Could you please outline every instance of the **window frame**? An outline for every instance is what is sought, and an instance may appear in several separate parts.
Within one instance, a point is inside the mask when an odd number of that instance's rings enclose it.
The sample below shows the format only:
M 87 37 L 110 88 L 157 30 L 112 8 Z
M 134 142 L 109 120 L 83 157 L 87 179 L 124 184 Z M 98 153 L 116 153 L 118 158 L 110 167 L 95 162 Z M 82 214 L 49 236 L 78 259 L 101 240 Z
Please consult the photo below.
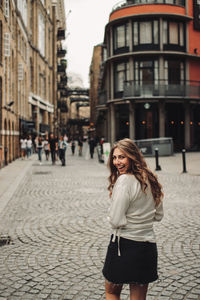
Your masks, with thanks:
M 144 82 L 142 80 L 140 74 L 141 76 L 141 70 L 144 69 L 150 69 L 152 70 L 153 78 L 152 83 L 153 85 L 157 83 L 158 85 L 159 75 L 159 60 L 157 59 L 152 59 L 148 58 L 146 59 L 136 59 L 134 62 L 134 80 L 135 84 L 138 83 L 138 85 L 143 85 Z M 141 63 L 145 63 L 143 62 L 150 62 L 152 63 L 152 67 L 151 68 L 145 67 L 141 67 Z M 138 64 L 138 67 L 136 67 L 136 64 Z M 156 75 L 156 71 L 157 69 L 157 77 Z M 157 68 L 156 69 L 156 64 L 157 64 Z
M 194 16 L 193 24 L 193 28 L 198 31 L 200 31 L 200 16 L 199 18 L 200 14 L 200 4 L 199 0 L 193 0 L 193 18 Z
M 163 4 L 174 5 L 178 6 L 185 7 L 185 0 L 128 0 L 127 3 L 138 5 L 151 4 Z
M 163 41 L 163 50 L 179 51 L 184 52 L 186 51 L 186 26 L 184 22 L 175 20 L 171 20 L 163 19 L 163 24 L 167 24 L 167 28 L 166 32 L 167 36 L 166 37 L 167 41 L 165 44 Z M 177 23 L 178 27 L 178 44 L 176 44 L 170 43 L 170 32 L 169 27 L 170 29 L 170 23 Z M 181 37 L 181 25 L 183 29 L 182 38 Z M 183 45 L 181 45 L 181 39 L 183 39 Z M 165 34 L 164 29 L 162 33 L 163 34 Z
M 177 84 L 184 85 L 184 84 L 186 80 L 186 68 L 185 61 L 182 59 L 177 60 L 177 58 L 166 58 L 164 61 L 164 80 L 167 85 L 172 84 Z M 174 81 L 170 79 L 169 64 L 171 63 L 177 63 L 178 67 L 179 65 L 179 70 L 177 67 L 176 69 L 178 69 L 180 74 L 179 75 L 180 78 L 176 77 L 176 80 Z M 170 69 L 174 70 L 173 71 L 174 73 L 175 68 L 174 67 Z M 166 67 L 167 64 L 167 69 Z
M 142 21 L 138 20 L 134 20 L 132 23 L 132 35 L 133 47 L 133 51 L 145 51 L 156 50 L 160 50 L 160 24 L 159 19 L 143 19 Z M 145 23 L 148 22 L 151 24 L 151 43 L 142 43 L 140 42 L 141 32 L 141 24 L 145 22 Z M 155 34 L 156 30 L 155 26 L 155 22 L 157 22 L 158 38 L 158 42 L 155 42 Z M 135 37 L 137 38 L 137 43 L 135 43 Z M 137 30 L 136 35 L 136 37 L 135 34 L 135 29 Z
M 124 53 L 129 52 L 130 49 L 129 44 L 130 36 L 129 27 L 129 23 L 127 22 L 124 23 L 115 25 L 114 27 L 113 25 L 113 53 L 116 54 Z M 119 28 L 120 27 L 124 27 L 124 31 L 123 29 L 124 35 L 124 39 L 125 41 L 124 46 L 120 47 L 117 47 L 117 37 L 118 39 L 117 32 L 117 28 Z
M 122 98 L 124 89 L 124 82 L 129 80 L 130 72 L 130 65 L 128 60 L 123 60 L 125 61 L 121 61 L 115 62 L 114 67 L 114 98 Z M 118 82 L 118 74 L 123 71 L 117 71 L 117 66 L 124 64 L 123 74 L 124 76 L 123 84 L 123 88 L 121 89 L 119 89 L 120 82 Z

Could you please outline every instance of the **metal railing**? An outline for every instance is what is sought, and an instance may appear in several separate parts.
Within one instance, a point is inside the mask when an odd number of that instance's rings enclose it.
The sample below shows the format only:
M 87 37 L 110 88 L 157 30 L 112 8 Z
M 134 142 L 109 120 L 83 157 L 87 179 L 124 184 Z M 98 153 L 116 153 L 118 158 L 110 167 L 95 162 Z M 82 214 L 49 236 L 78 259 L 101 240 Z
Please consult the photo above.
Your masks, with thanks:
M 113 11 L 117 9 L 119 9 L 128 6 L 132 5 L 147 4 L 167 4 L 180 6 L 185 7 L 185 0 L 123 0 L 114 5 L 113 9 L 111 10 Z
M 200 100 L 200 82 L 198 81 L 184 81 L 176 84 L 172 84 L 168 83 L 164 80 L 160 80 L 153 84 L 148 84 L 136 81 L 125 81 L 124 85 L 123 98 L 136 97 L 161 97 L 159 96 L 168 97 L 180 97 L 195 98 L 199 98 Z

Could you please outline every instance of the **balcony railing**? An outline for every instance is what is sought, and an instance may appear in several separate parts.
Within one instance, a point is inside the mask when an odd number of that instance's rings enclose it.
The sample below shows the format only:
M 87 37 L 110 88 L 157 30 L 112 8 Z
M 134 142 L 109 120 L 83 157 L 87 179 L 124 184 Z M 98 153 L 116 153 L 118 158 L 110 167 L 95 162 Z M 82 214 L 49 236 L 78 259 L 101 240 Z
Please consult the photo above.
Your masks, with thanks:
M 58 49 L 57 50 L 57 57 L 61 58 L 65 57 L 67 51 L 64 49 L 60 49 L 62 48 Z
M 185 0 L 123 0 L 119 2 L 113 7 L 113 11 L 124 7 L 132 5 L 147 4 L 167 4 L 180 6 L 185 7 Z
M 65 30 L 60 28 L 59 28 L 57 32 L 57 40 L 65 40 Z
M 61 65 L 57 65 L 57 73 L 61 74 L 65 74 L 66 66 L 63 64 L 59 64 Z
M 67 84 L 68 79 L 67 76 L 61 76 L 60 79 L 60 83 L 65 84 Z
M 169 97 L 192 98 L 196 98 L 200 100 L 200 82 L 198 81 L 183 81 L 179 83 L 175 84 L 170 84 L 163 80 L 160 80 L 153 84 L 148 84 L 136 81 L 125 81 L 124 85 L 123 98 L 138 97 Z

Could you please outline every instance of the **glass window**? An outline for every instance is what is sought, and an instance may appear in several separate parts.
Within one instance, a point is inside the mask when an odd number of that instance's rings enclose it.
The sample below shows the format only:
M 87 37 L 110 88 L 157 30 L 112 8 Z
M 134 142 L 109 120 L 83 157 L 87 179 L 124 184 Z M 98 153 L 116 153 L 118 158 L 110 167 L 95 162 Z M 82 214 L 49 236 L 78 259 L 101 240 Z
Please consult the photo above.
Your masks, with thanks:
M 143 44 L 151 44 L 152 42 L 152 30 L 151 26 L 152 27 L 150 22 L 141 22 L 140 25 L 140 43 Z
M 140 81 L 143 83 L 152 83 L 153 81 L 153 62 L 151 61 L 147 61 L 143 62 L 140 62 Z
M 5 57 L 9 57 L 10 55 L 10 33 L 4 33 L 4 55 Z
M 134 45 L 138 45 L 138 22 L 134 22 L 133 25 L 133 39 Z
M 159 43 L 159 25 L 158 20 L 155 20 L 153 23 L 153 35 L 154 43 L 157 44 Z
M 185 33 L 185 27 L 183 22 L 172 22 L 165 20 L 163 22 L 163 41 L 164 45 L 177 45 L 183 47 L 184 47 L 185 41 L 185 37 L 184 39 Z
M 26 26 L 27 26 L 27 0 L 18 0 L 18 3 L 17 1 L 18 8 L 21 14 L 23 20 Z
M 115 92 L 119 92 L 123 91 L 124 87 L 124 81 L 129 80 L 129 63 L 125 62 L 127 63 L 120 63 L 116 64 L 115 69 Z
M 4 0 L 4 13 L 7 18 L 9 18 L 10 9 L 9 4 L 9 0 Z
M 170 22 L 169 25 L 169 43 L 172 44 L 178 44 L 178 23 L 174 22 Z
M 128 27 L 128 23 L 122 25 L 114 27 L 114 50 L 126 47 L 130 46 L 129 45 L 129 36 Z
M 38 18 L 38 22 L 39 26 L 38 27 L 38 48 L 42 55 L 45 56 L 45 20 L 43 14 L 40 12 L 39 11 Z
M 179 61 L 175 60 L 166 60 L 165 63 L 165 80 L 168 81 L 169 84 L 179 84 L 184 81 L 185 77 L 185 67 L 184 62 Z
M 157 60 L 153 61 L 135 61 L 134 68 L 135 70 L 134 75 L 135 81 L 140 83 L 140 85 L 151 84 L 155 83 L 156 84 L 158 83 L 159 73 L 159 65 Z
M 134 4 L 140 4 L 149 3 L 154 4 L 154 3 L 158 4 L 156 3 L 167 4 L 178 5 L 185 6 L 185 0 L 127 0 L 127 3 Z M 198 0 L 197 0 L 198 2 L 200 1 Z
M 155 62 L 154 60 L 154 83 L 157 84 L 158 84 L 159 80 L 159 67 L 157 59 Z
M 114 48 L 120 48 L 125 46 L 126 44 L 126 38 L 124 28 L 124 26 L 120 26 L 116 28 L 116 47 Z
M 155 21 L 147 21 L 137 22 L 133 22 L 133 42 L 134 46 L 141 45 L 149 44 L 150 46 L 151 44 L 158 45 L 159 43 L 159 24 L 158 20 L 153 20 Z
M 181 33 L 179 33 L 180 37 L 180 46 L 184 46 L 184 27 L 183 23 L 180 23 L 179 26 L 179 30 L 180 28 L 179 32 Z
M 167 21 L 164 20 L 163 23 L 163 43 L 166 44 L 168 43 L 168 25 Z

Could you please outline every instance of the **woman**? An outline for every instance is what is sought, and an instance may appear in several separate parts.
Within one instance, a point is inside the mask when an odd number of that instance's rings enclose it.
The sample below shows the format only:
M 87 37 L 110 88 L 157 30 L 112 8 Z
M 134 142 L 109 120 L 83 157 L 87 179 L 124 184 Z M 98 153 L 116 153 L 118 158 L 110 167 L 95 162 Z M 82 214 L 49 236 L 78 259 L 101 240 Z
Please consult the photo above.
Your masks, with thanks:
M 105 261 L 103 270 L 103 274 L 105 278 L 105 284 L 106 300 L 120 300 L 120 294 L 124 283 L 130 284 L 130 300 L 145 300 L 149 283 L 157 280 L 157 249 L 154 231 L 153 230 L 153 222 L 162 220 L 163 214 L 163 208 L 162 201 L 163 195 L 162 188 L 158 181 L 156 176 L 150 171 L 140 151 L 132 140 L 126 138 L 116 143 L 111 150 L 108 162 L 110 172 L 108 189 L 112 200 L 108 218 L 112 229 L 112 234 Z
M 76 146 L 74 138 L 72 138 L 71 143 L 71 148 L 72 154 L 73 156 L 75 152 L 75 148 Z
M 40 160 L 40 166 L 42 163 L 42 156 L 43 142 L 42 137 L 39 137 L 38 142 L 37 140 L 37 144 L 38 158 L 39 162 Z
M 43 144 L 46 158 L 47 162 L 49 159 L 49 147 L 50 149 L 48 137 L 45 138 L 47 139 L 45 139 Z
M 25 159 L 27 144 L 27 139 L 26 138 L 22 138 L 20 139 L 21 149 L 21 158 L 22 160 Z

